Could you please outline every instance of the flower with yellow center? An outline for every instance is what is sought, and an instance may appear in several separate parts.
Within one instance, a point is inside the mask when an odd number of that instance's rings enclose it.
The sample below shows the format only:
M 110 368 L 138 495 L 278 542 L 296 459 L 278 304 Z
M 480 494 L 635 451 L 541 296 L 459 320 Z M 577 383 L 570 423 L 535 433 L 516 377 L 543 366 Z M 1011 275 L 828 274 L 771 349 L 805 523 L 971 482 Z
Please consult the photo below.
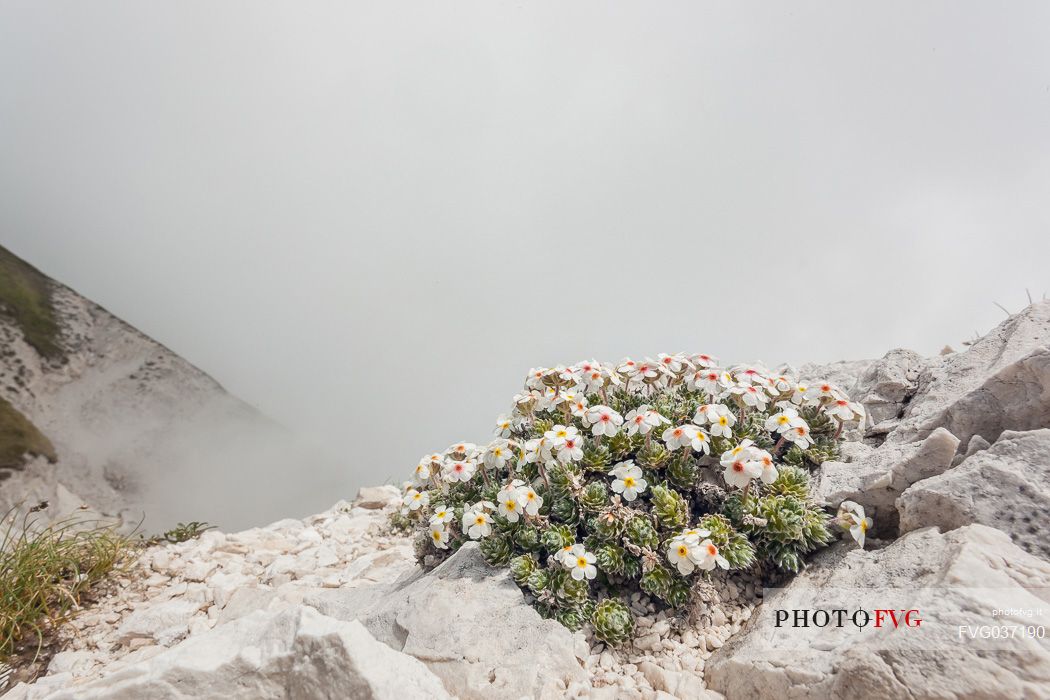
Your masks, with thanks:
M 497 497 L 498 503 L 498 511 L 504 518 L 510 522 L 517 522 L 520 518 L 521 506 L 519 488 L 512 489 L 504 489 L 500 491 Z
M 510 442 L 506 440 L 496 440 L 488 446 L 485 452 L 484 461 L 486 467 L 498 469 L 502 469 L 506 464 L 507 460 L 513 458 L 514 452 Z
M 568 555 L 563 558 L 563 566 L 568 562 L 567 568 L 569 568 L 572 578 L 576 580 L 593 579 L 596 577 L 597 570 L 594 564 L 596 558 L 594 554 L 586 551 L 582 545 L 575 545 Z
M 674 538 L 669 545 L 667 552 L 667 557 L 670 563 L 674 564 L 681 575 L 687 575 L 693 572 L 696 565 L 692 558 L 692 547 L 696 546 L 695 542 L 691 543 L 685 539 Z
M 782 435 L 788 432 L 793 428 L 805 425 L 805 421 L 800 417 L 797 411 L 793 408 L 784 406 L 782 410 L 770 416 L 765 422 L 765 429 L 771 432 L 776 432 Z
M 430 519 L 430 524 L 434 525 L 447 523 L 453 519 L 454 515 L 453 511 L 444 505 L 436 505 Z
M 557 447 L 562 445 L 568 440 L 572 440 L 577 438 L 578 432 L 577 428 L 573 426 L 565 426 L 560 424 L 552 426 L 552 429 L 545 432 L 544 437 L 552 446 Z
M 415 511 L 429 504 L 429 493 L 425 491 L 421 492 L 415 489 L 410 489 L 403 498 L 403 504 L 411 511 Z
M 543 498 L 537 494 L 533 488 L 528 486 L 524 486 L 519 488 L 519 500 L 526 514 L 533 516 L 538 515 L 539 511 L 543 504 Z
M 553 557 L 557 561 L 567 568 L 571 567 L 571 562 L 574 557 L 574 548 L 578 547 L 582 547 L 582 545 L 570 544 L 561 548 Z
M 693 450 L 702 454 L 708 454 L 710 450 L 710 441 L 708 435 L 703 430 L 696 428 L 693 433 L 691 444 Z
M 629 502 L 634 501 L 638 495 L 646 490 L 648 483 L 643 477 L 642 470 L 630 460 L 617 464 L 610 472 L 615 478 L 612 484 L 612 491 L 621 494 L 624 499 Z
M 439 523 L 435 525 L 432 525 L 430 531 L 433 544 L 439 549 L 448 549 L 447 543 L 449 536 L 443 524 Z
M 857 542 L 862 549 L 864 547 L 865 539 L 867 530 L 872 526 L 873 522 L 871 518 L 865 516 L 864 506 L 852 501 L 843 501 L 839 508 L 837 519 L 840 525 L 849 529 L 850 534 Z
M 730 465 L 734 462 L 747 450 L 754 444 L 752 440 L 748 439 L 744 439 L 735 447 L 722 453 L 720 460 L 720 464 L 724 467 Z
M 504 415 L 500 415 L 497 421 L 494 433 L 497 437 L 508 438 L 510 437 L 513 429 L 513 419 Z
M 492 519 L 490 515 L 480 510 L 471 510 L 464 513 L 462 526 L 464 534 L 468 535 L 472 540 L 478 540 L 491 534 L 491 529 Z

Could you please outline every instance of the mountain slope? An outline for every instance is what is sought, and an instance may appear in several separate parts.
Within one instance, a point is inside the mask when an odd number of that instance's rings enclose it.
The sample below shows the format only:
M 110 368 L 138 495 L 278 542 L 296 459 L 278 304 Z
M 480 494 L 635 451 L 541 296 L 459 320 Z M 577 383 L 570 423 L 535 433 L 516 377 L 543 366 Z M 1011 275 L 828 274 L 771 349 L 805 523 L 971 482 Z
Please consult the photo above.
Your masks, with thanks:
M 166 527 L 178 520 L 204 519 L 234 527 L 256 524 L 287 514 L 289 501 L 310 507 L 309 491 L 322 491 L 288 466 L 303 459 L 305 451 L 286 430 L 225 391 L 214 379 L 92 302 L 51 279 L 0 246 L 0 401 L 0 455 L 13 454 L 6 465 L 0 459 L 0 510 L 22 501 L 49 500 L 53 511 L 67 511 L 83 504 L 133 523 L 145 517 L 150 528 Z M 265 482 L 266 490 L 251 487 Z

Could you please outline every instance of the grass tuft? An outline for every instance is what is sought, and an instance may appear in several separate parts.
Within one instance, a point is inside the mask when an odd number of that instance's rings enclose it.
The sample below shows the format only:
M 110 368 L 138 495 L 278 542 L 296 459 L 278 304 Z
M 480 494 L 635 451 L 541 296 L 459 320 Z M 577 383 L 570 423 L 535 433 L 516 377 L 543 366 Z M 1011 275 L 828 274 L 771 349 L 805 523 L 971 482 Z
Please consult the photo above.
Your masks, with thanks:
M 38 506 L 21 515 L 13 510 L 8 512 L 0 525 L 0 619 L 0 664 L 21 655 L 23 661 L 34 661 L 49 637 L 79 609 L 84 598 L 124 563 L 125 556 L 132 551 L 133 543 L 115 530 L 115 526 L 91 520 L 73 518 L 44 525 L 37 514 L 44 506 Z
M 52 283 L 49 278 L 0 245 L 0 313 L 12 319 L 21 330 L 27 342 L 43 357 L 55 360 L 64 359 L 65 353 L 59 341 L 60 333 L 52 302 Z
M 25 416 L 4 399 L 0 398 L 0 468 L 18 469 L 22 467 L 26 456 L 44 456 L 53 463 L 57 458 L 54 447 L 48 438 Z
M 198 521 L 193 521 L 189 523 L 178 523 L 176 527 L 162 533 L 143 540 L 144 546 L 151 546 L 163 543 L 180 543 L 199 538 L 201 534 L 216 527 L 206 522 Z

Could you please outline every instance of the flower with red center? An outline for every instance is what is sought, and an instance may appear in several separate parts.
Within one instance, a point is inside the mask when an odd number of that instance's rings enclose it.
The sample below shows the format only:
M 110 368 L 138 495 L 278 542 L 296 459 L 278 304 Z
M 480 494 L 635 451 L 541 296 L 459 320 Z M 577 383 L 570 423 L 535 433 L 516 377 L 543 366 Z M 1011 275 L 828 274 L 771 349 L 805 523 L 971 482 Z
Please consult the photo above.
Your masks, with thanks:
M 739 488 L 745 488 L 752 479 L 760 477 L 763 471 L 761 463 L 754 460 L 753 451 L 749 449 L 725 467 L 723 477 L 727 485 Z
M 705 368 L 717 366 L 717 359 L 707 354 L 697 354 L 692 356 L 691 360 L 694 365 L 700 368 Z
M 810 386 L 805 392 L 805 399 L 813 401 L 824 402 L 833 400 L 849 398 L 837 386 L 829 382 L 822 382 Z
M 804 424 L 795 426 L 783 434 L 785 438 L 803 450 L 807 449 L 814 443 L 807 424 Z
M 689 366 L 689 361 L 683 355 L 679 354 L 671 355 L 660 353 L 658 356 L 658 361 L 665 372 L 675 375 L 681 373 L 685 368 Z
M 850 401 L 847 399 L 844 398 L 832 400 L 824 409 L 826 414 L 842 423 L 850 422 L 856 420 L 863 420 L 865 413 L 863 406 L 859 403 Z
M 723 569 L 729 569 L 729 562 L 721 555 L 717 546 L 709 539 L 705 539 L 694 549 L 696 565 L 702 570 L 707 571 L 711 571 L 717 566 Z
M 477 464 L 474 460 L 458 460 L 447 463 L 443 470 L 444 479 L 449 482 L 467 482 L 476 474 Z
M 611 437 L 617 433 L 624 420 L 622 416 L 608 406 L 599 405 L 588 409 L 585 418 L 586 422 L 590 424 L 592 434 L 596 436 L 606 435 Z
M 743 405 L 762 411 L 766 409 L 769 399 L 767 394 L 761 385 L 747 384 L 738 384 L 730 389 L 731 393 L 737 396 Z
M 761 466 L 762 470 L 760 477 L 763 483 L 770 484 L 774 482 L 778 478 L 779 474 L 771 454 L 767 451 L 763 450 L 754 450 L 754 461 L 758 462 Z
M 689 424 L 666 428 L 661 437 L 669 450 L 675 450 L 690 445 L 696 433 L 699 429 L 695 425 Z
M 565 440 L 557 449 L 557 460 L 563 463 L 567 463 L 581 460 L 583 457 L 582 440 L 578 435 Z

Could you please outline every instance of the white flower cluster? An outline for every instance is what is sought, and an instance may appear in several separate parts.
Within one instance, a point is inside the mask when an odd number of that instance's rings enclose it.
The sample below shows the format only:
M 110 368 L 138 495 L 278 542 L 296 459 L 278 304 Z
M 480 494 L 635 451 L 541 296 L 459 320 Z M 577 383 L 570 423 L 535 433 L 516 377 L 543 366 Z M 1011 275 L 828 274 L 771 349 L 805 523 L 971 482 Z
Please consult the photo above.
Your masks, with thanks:
M 809 425 L 799 412 L 812 407 L 837 423 L 836 439 L 846 423 L 865 420 L 864 408 L 831 383 L 803 384 L 785 370 L 774 372 L 759 365 L 739 365 L 722 369 L 711 355 L 660 354 L 656 360 L 625 360 L 615 365 L 585 360 L 574 365 L 531 369 L 522 392 L 513 397 L 513 412 L 496 420 L 495 440 L 482 447 L 463 442 L 421 459 L 404 494 L 403 513 L 433 511 L 430 520 L 433 545 L 447 550 L 455 514 L 440 503 L 430 509 L 431 494 L 480 479 L 499 488 L 495 503 L 484 500 L 464 508 L 460 526 L 463 536 L 476 540 L 491 535 L 496 514 L 511 523 L 537 518 L 544 501 L 531 485 L 512 477 L 527 465 L 535 465 L 544 480 L 549 469 L 582 461 L 586 447 L 625 432 L 627 436 L 643 435 L 647 445 L 657 436 L 668 450 L 689 450 L 703 457 L 712 453 L 712 439 L 733 440 L 734 428 L 751 412 L 771 412 L 763 427 L 780 438 L 771 452 L 744 438 L 718 458 L 724 481 L 731 488 L 747 489 L 753 479 L 772 484 L 779 475 L 774 461 L 782 449 L 794 444 L 803 451 L 814 444 Z M 611 391 L 619 390 L 646 400 L 677 386 L 703 394 L 705 403 L 697 407 L 690 423 L 672 425 L 670 420 L 645 402 L 622 416 L 608 404 Z M 729 566 L 702 530 L 687 531 L 674 539 L 666 556 L 682 572 Z M 641 468 L 629 459 L 615 464 L 609 472 L 611 490 L 626 502 L 633 502 L 650 487 Z M 594 556 L 576 544 L 558 557 L 575 578 L 594 578 Z M 563 418 L 540 437 L 517 439 L 542 411 Z M 864 513 L 855 524 L 863 543 Z

